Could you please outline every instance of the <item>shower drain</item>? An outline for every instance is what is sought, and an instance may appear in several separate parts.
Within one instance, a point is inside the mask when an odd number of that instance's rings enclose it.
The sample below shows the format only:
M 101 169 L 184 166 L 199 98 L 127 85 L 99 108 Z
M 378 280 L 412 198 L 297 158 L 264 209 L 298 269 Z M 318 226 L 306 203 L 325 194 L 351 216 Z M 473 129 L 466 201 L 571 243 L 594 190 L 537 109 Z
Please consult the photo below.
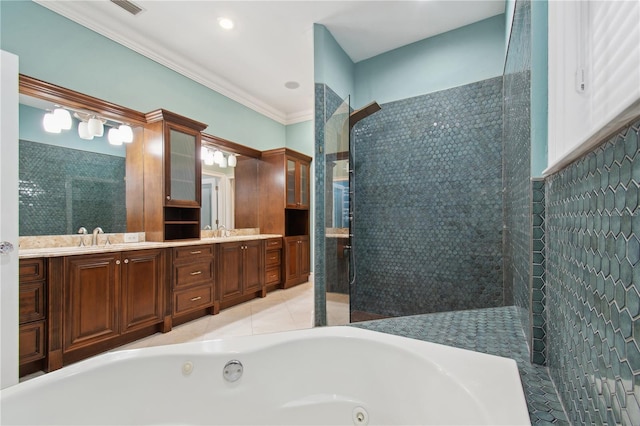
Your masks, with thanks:
M 352 415 L 353 423 L 356 426 L 364 426 L 368 425 L 369 417 L 367 412 L 363 407 L 359 407 L 359 406 L 354 408 Z

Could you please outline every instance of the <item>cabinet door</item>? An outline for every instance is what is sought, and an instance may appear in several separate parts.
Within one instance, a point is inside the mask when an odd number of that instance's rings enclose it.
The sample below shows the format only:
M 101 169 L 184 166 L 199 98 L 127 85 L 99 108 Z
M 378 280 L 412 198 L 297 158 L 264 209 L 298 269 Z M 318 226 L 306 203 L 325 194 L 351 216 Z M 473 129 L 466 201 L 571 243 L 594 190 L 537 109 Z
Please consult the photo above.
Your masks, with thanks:
M 301 236 L 299 240 L 300 241 L 299 246 L 299 251 L 300 257 L 299 255 L 300 264 L 299 269 L 300 275 L 308 275 L 310 272 L 310 242 L 308 236 Z
M 262 289 L 264 272 L 261 255 L 263 251 L 261 241 L 257 240 L 255 241 L 248 241 L 244 242 L 243 282 L 244 286 L 244 293 L 250 293 L 258 291 Z
M 163 321 L 163 286 L 165 281 L 164 266 L 164 250 L 146 250 L 142 251 L 122 252 L 121 272 L 122 304 L 121 310 L 122 320 L 122 331 L 126 332 L 138 328 L 158 323 Z
M 65 259 L 65 269 L 67 276 L 64 285 L 65 310 L 63 314 L 64 334 L 64 351 L 81 348 L 119 335 L 118 310 L 119 291 L 120 283 L 119 277 L 120 269 L 116 262 L 120 260 L 120 254 L 106 254 L 69 257 Z
M 243 292 L 242 283 L 242 277 L 243 247 L 244 243 L 240 242 L 234 242 L 232 243 L 224 243 L 220 245 L 219 281 L 220 293 L 220 301 L 224 301 L 236 297 L 241 296 Z
M 297 163 L 294 159 L 286 158 L 286 207 L 294 208 L 298 206 L 297 171 Z
M 200 184 L 201 174 L 201 167 L 199 159 L 200 143 L 200 133 L 194 130 L 171 124 L 167 124 L 165 139 L 165 189 L 166 193 L 165 206 L 188 206 L 199 207 L 201 194 Z
M 308 209 L 310 205 L 310 200 L 309 191 L 310 180 L 309 176 L 310 172 L 309 169 L 310 169 L 309 164 L 300 161 L 299 166 L 299 200 L 300 202 L 299 207 Z
M 285 281 L 291 281 L 297 279 L 300 273 L 299 268 L 300 262 L 299 258 L 300 256 L 298 238 L 296 237 L 285 237 Z

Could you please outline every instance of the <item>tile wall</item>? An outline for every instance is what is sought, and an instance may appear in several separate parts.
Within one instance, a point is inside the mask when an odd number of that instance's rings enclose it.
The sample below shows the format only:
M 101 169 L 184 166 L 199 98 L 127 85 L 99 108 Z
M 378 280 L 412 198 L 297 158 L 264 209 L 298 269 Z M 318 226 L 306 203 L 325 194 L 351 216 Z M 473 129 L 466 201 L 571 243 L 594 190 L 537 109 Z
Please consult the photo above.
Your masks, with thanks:
M 84 226 L 89 232 L 98 225 L 107 233 L 119 233 L 126 232 L 125 177 L 125 158 L 22 140 L 19 143 L 19 236 L 38 235 L 56 235 L 76 233 L 79 227 Z
M 640 156 L 639 141 L 640 121 L 636 121 L 593 151 L 547 179 L 546 186 L 547 279 L 546 290 L 548 322 L 547 347 L 550 372 L 573 424 L 640 425 L 640 210 L 638 202 L 640 194 Z
M 502 77 L 490 79 L 430 94 L 383 104 L 381 110 L 357 124 L 352 133 L 355 145 L 355 202 L 354 247 L 356 263 L 356 285 L 352 289 L 351 306 L 352 310 L 388 316 L 400 316 L 424 313 L 500 306 L 504 305 L 502 239 Z

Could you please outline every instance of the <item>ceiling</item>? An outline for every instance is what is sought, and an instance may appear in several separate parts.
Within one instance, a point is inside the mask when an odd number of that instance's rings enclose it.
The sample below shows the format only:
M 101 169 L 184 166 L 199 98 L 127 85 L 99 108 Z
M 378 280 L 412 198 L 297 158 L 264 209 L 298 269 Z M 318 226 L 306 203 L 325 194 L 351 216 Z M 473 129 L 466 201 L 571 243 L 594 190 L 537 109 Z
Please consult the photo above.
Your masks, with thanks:
M 503 13 L 505 0 L 341 1 L 190 1 L 131 0 L 144 11 L 134 16 L 109 0 L 68 1 L 64 0 L 34 0 L 40 4 L 184 75 L 284 125 L 312 119 L 314 89 L 313 66 L 313 23 L 323 24 L 355 63 L 416 41 Z M 218 17 L 228 17 L 235 22 L 233 30 L 224 30 L 218 24 Z M 300 86 L 296 89 L 285 88 L 285 82 L 298 82 Z

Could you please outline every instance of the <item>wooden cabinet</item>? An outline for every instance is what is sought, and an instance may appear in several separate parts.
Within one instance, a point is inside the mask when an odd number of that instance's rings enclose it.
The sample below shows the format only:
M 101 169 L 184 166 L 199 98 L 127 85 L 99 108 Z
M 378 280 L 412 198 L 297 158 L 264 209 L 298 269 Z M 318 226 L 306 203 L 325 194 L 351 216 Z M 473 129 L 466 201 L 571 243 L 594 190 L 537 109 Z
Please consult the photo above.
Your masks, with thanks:
M 183 322 L 208 313 L 213 314 L 219 312 L 219 304 L 214 300 L 215 280 L 215 254 L 214 245 L 208 244 L 173 248 L 172 298 L 173 302 L 172 312 L 173 322 Z
M 142 250 L 140 251 L 120 252 L 68 257 L 64 260 L 67 277 L 65 281 L 64 344 L 63 353 L 87 347 L 96 343 L 115 338 L 123 334 L 164 322 L 164 250 Z
M 266 294 L 264 286 L 264 277 L 263 248 L 262 240 L 252 240 L 248 241 L 231 242 L 219 244 L 219 296 L 221 307 L 228 307 L 259 295 L 263 298 Z
M 284 237 L 285 245 L 284 250 L 287 261 L 285 268 L 285 278 L 283 287 L 288 288 L 292 286 L 306 282 L 308 279 L 310 271 L 310 241 L 308 236 Z
M 275 289 L 281 284 L 282 280 L 282 238 L 273 238 L 265 240 L 265 277 L 264 279 L 267 290 Z
M 166 251 L 162 249 L 138 250 L 52 258 L 48 265 L 52 269 L 49 296 L 49 359 L 46 370 L 54 370 L 65 365 L 160 331 L 168 331 L 165 326 L 168 317 L 166 297 L 168 289 L 166 277 Z
M 262 233 L 282 235 L 286 237 L 297 238 L 296 241 L 306 241 L 301 247 L 295 250 L 285 247 L 281 259 L 283 273 L 280 279 L 280 287 L 286 287 L 304 282 L 308 279 L 310 266 L 309 245 L 309 231 L 310 169 L 311 157 L 286 148 L 263 151 L 258 167 L 259 191 L 254 195 L 259 206 L 257 226 L 255 220 L 256 203 L 236 202 L 236 222 L 237 227 L 259 227 Z M 252 163 L 243 164 L 238 161 L 237 174 L 245 172 L 243 167 L 253 167 Z M 276 280 L 272 269 L 267 266 L 271 273 L 272 279 Z M 241 222 L 245 218 L 250 218 L 251 221 Z
M 147 241 L 164 241 L 194 239 L 200 239 L 201 175 L 200 148 L 201 144 L 201 131 L 207 128 L 205 124 L 178 115 L 165 110 L 159 110 L 146 114 L 148 123 L 145 129 L 143 142 L 127 148 L 127 176 L 127 187 L 138 188 L 142 186 L 129 183 L 129 179 L 143 181 L 143 203 L 134 204 L 134 209 L 143 209 L 144 227 Z M 128 219 L 140 216 L 139 212 L 128 211 Z
M 20 376 L 44 369 L 44 362 L 46 355 L 46 311 L 47 307 L 46 298 L 47 286 L 45 264 L 44 258 L 24 259 L 19 261 L 19 352 Z

